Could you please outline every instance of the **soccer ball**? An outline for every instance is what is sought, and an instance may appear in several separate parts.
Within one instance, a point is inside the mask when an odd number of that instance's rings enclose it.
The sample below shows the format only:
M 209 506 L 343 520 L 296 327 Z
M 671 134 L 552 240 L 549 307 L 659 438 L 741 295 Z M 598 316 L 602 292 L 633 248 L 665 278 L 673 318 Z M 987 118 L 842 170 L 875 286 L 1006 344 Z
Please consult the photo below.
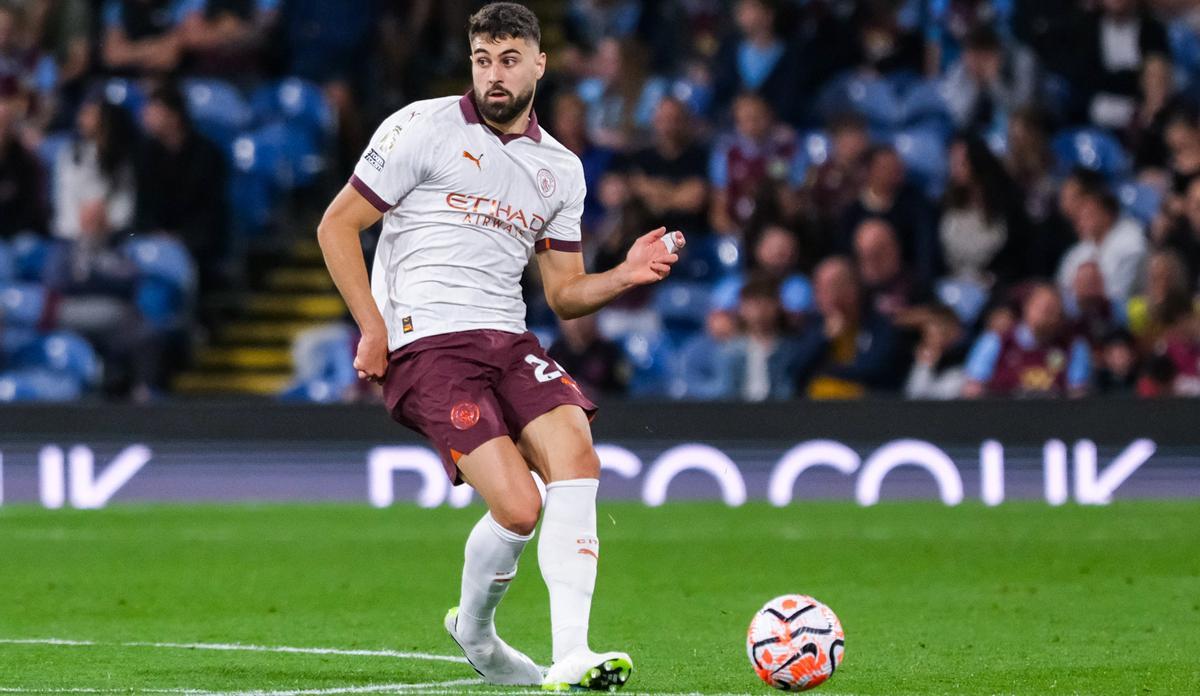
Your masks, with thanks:
M 756 614 L 750 624 L 747 635 L 747 654 L 756 674 L 769 686 L 788 691 L 802 691 L 814 688 L 829 679 L 844 659 L 844 631 L 838 618 L 828 606 L 807 595 L 784 595 L 767 602 Z

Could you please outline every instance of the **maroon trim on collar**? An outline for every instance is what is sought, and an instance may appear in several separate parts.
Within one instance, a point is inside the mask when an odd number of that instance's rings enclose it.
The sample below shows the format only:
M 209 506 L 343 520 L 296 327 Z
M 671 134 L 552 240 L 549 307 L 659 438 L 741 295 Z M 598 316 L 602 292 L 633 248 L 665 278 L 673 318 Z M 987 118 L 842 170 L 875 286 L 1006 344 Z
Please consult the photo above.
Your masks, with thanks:
M 502 133 L 484 121 L 478 109 L 472 90 L 467 92 L 460 100 L 460 108 L 467 124 L 483 124 L 506 145 L 510 142 L 521 137 L 527 137 L 536 143 L 541 143 L 542 135 L 535 111 L 530 110 L 529 123 L 524 132 L 517 134 L 510 134 Z
M 349 181 L 350 185 L 374 207 L 381 213 L 387 213 L 393 206 L 385 201 L 372 190 L 368 184 L 353 174 Z
M 578 241 L 569 241 L 546 237 L 539 240 L 535 243 L 535 249 L 537 253 L 550 250 L 573 253 L 577 253 L 582 251 L 582 244 Z

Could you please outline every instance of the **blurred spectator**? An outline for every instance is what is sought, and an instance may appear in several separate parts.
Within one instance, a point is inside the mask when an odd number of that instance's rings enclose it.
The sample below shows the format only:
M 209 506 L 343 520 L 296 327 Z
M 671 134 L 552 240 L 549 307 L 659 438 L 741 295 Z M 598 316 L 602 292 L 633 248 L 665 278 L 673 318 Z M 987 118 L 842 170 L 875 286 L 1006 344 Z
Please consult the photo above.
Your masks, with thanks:
M 1093 348 L 1099 348 L 1105 337 L 1125 326 L 1124 304 L 1110 299 L 1107 295 L 1103 275 L 1097 262 L 1085 262 L 1078 267 L 1072 285 L 1072 292 L 1064 298 L 1066 315 L 1074 322 L 1074 332 L 1086 339 Z
M 25 16 L 19 7 L 0 3 L 0 89 L 6 89 L 15 94 L 24 94 L 30 90 L 38 55 L 31 45 L 30 37 L 25 24 Z
M 1163 138 L 1168 152 L 1167 167 L 1169 195 L 1165 206 L 1168 214 L 1177 215 L 1181 213 L 1182 198 L 1191 182 L 1200 177 L 1200 111 L 1189 106 L 1180 106 L 1170 112 L 1166 119 Z
M 548 353 L 561 367 L 575 379 L 584 393 L 592 397 L 601 396 L 609 397 L 622 395 L 626 389 L 631 370 L 619 346 L 600 335 L 595 314 L 559 322 L 559 336 L 549 348 Z
M 1067 253 L 1061 264 L 1057 282 L 1064 293 L 1070 293 L 1079 266 L 1090 261 L 1096 262 L 1101 270 L 1109 298 L 1124 303 L 1139 289 L 1143 262 L 1147 251 L 1147 241 L 1140 225 L 1133 219 L 1121 216 L 1117 200 L 1106 188 L 1092 188 L 1083 191 L 1074 210 L 1073 221 L 1078 241 Z
M 0 84 L 0 237 L 10 237 L 20 232 L 29 230 L 39 232 L 45 232 L 45 213 L 43 205 L 43 173 L 37 157 L 27 149 L 18 138 L 17 129 L 21 106 L 20 102 L 12 88 Z
M 40 110 L 41 121 L 53 130 L 64 129 L 70 126 L 70 118 L 83 98 L 93 59 L 93 46 L 92 3 L 87 0 L 35 0 L 29 4 L 30 34 L 43 56 L 42 65 L 48 60 L 53 67 L 53 84 L 42 85 L 43 93 L 39 96 L 49 101 Z
M 1071 334 L 1058 290 L 1049 285 L 1038 285 L 1031 290 L 1024 302 L 1021 321 L 1014 329 L 1005 332 L 989 331 L 980 337 L 970 351 L 967 362 L 968 381 L 963 394 L 969 398 L 985 396 L 1082 396 L 1091 381 L 1091 361 L 1090 350 L 1085 341 Z
M 751 262 L 755 275 L 772 280 L 779 286 L 781 307 L 790 320 L 794 321 L 812 308 L 812 287 L 807 277 L 798 271 L 799 243 L 795 233 L 780 224 L 769 224 L 755 238 Z M 742 289 L 746 281 L 744 274 L 736 274 L 718 282 L 713 289 L 713 304 L 716 309 L 731 312 L 736 311 Z
M 226 171 L 225 158 L 219 149 L 195 130 L 187 112 L 183 97 L 177 89 L 169 85 L 157 89 L 151 94 L 143 113 L 143 123 L 148 137 L 137 166 L 137 205 L 136 226 L 142 232 L 168 232 L 182 240 L 197 263 L 201 276 L 201 293 L 210 290 L 219 273 L 218 268 L 228 232 L 226 221 Z
M 981 138 L 968 136 L 954 140 L 949 152 L 949 182 L 939 233 L 948 273 L 958 279 L 971 281 L 989 289 L 995 280 L 1012 281 L 1024 275 L 1024 254 L 1028 252 L 1029 229 L 1018 190 L 1000 163 Z
M 1144 63 L 1153 59 L 1169 60 L 1170 50 L 1166 29 L 1141 6 L 1140 0 L 1101 0 L 1099 11 L 1087 15 L 1078 31 L 1077 66 L 1077 83 L 1087 98 L 1088 118 L 1096 125 L 1116 129 L 1124 128 L 1131 122 L 1136 111 L 1139 88 L 1139 71 Z
M 131 117 L 123 108 L 111 104 L 96 94 L 82 106 L 77 115 L 77 132 L 74 142 L 60 149 L 55 166 L 55 177 L 53 234 L 62 239 L 75 240 L 86 234 L 107 237 L 112 231 L 128 229 L 133 221 L 136 199 L 136 186 L 134 160 L 136 132 Z
M 713 202 L 711 210 L 711 221 L 714 231 L 723 234 L 740 234 L 754 213 L 761 197 L 771 195 L 776 183 L 791 183 L 792 163 L 797 151 L 796 135 L 792 129 L 776 120 L 767 101 L 753 94 L 742 94 L 733 104 L 734 132 L 722 136 L 713 148 L 709 166 L 709 179 L 713 187 Z
M 1156 224 L 1156 246 L 1176 252 L 1184 270 L 1181 272 L 1184 288 L 1195 287 L 1200 276 L 1200 178 L 1196 178 L 1188 185 L 1182 208 L 1182 212 L 1169 227 L 1164 223 L 1161 228 Z
M 943 264 L 941 247 L 933 221 L 933 211 L 921 192 L 907 182 L 904 162 L 892 146 L 876 146 L 866 155 L 866 177 L 856 199 L 843 213 L 834 247 L 839 253 L 850 254 L 853 250 L 853 235 L 864 219 L 874 217 L 883 218 L 890 223 L 900 239 L 906 264 L 912 269 L 917 280 L 928 284 L 939 275 Z
M 917 322 L 921 336 L 915 352 L 915 359 L 905 386 L 905 396 L 910 399 L 949 400 L 960 398 L 966 382 L 965 361 L 969 345 L 966 334 L 953 310 L 943 305 L 936 305 L 922 312 Z
M 680 230 L 692 235 L 700 235 L 706 228 L 706 217 L 708 198 L 708 185 L 703 175 L 707 162 L 706 151 L 693 143 L 691 115 L 683 103 L 673 98 L 667 98 L 660 102 L 653 120 L 654 138 L 651 147 L 636 152 L 630 158 L 628 175 L 632 195 L 638 198 L 655 219 L 669 230 Z
M 1124 330 L 1118 329 L 1105 336 L 1100 345 L 1098 369 L 1095 378 L 1095 392 L 1102 395 L 1131 396 L 1135 394 L 1139 375 L 1139 357 L 1133 336 Z
M 999 34 L 991 26 L 980 26 L 967 35 L 961 59 L 950 68 L 944 79 L 941 91 L 958 127 L 973 132 L 985 133 L 1005 122 L 1009 114 L 1033 102 L 1037 79 L 1036 60 L 1031 52 L 1017 44 L 1006 51 Z
M 620 151 L 630 151 L 645 144 L 656 108 L 668 90 L 665 80 L 649 75 L 644 48 L 633 39 L 621 40 L 607 37 L 597 45 L 591 64 L 595 75 L 579 84 L 579 94 L 588 105 L 590 136 L 598 145 Z
M 922 38 L 918 33 L 903 26 L 897 15 L 900 4 L 884 1 L 854 2 L 859 30 L 860 67 L 878 74 L 905 73 L 918 75 L 924 68 L 924 48 Z
M 569 7 L 566 21 L 568 34 L 573 39 L 589 45 L 595 45 L 605 38 L 612 37 L 623 38 L 631 36 L 637 29 L 644 11 L 644 3 L 637 0 L 571 0 L 567 3 Z
M 736 312 L 717 309 L 707 315 L 704 332 L 688 340 L 680 351 L 679 361 L 680 383 L 678 394 L 681 398 L 707 400 L 730 399 L 737 395 L 732 385 L 733 369 L 729 364 L 731 357 L 730 344 L 740 334 Z
M 834 119 L 829 126 L 830 151 L 827 159 L 819 165 L 808 170 L 802 192 L 810 210 L 821 227 L 828 228 L 834 226 L 857 195 L 865 177 L 864 159 L 870 147 L 870 138 L 865 118 L 856 114 L 847 114 Z
M 894 229 L 885 219 L 871 218 L 862 222 L 855 234 L 854 245 L 858 274 L 867 295 L 867 300 L 874 312 L 887 319 L 893 321 L 926 298 L 927 294 L 904 266 L 900 245 Z
M 1169 61 L 1157 56 L 1144 62 L 1140 71 L 1140 102 L 1127 130 L 1126 139 L 1130 144 L 1134 159 L 1134 169 L 1140 172 L 1147 169 L 1166 169 L 1170 155 L 1163 137 L 1166 123 L 1171 114 L 1185 105 L 1188 101 L 1177 94 L 1174 77 L 1174 67 Z
M 1049 144 L 1049 129 L 1046 116 L 1035 108 L 1019 109 L 1009 117 L 1007 133 L 1007 147 L 1005 163 L 1009 175 L 1021 193 L 1026 218 L 1034 225 L 1041 226 L 1049 220 L 1054 212 L 1058 185 L 1053 176 L 1054 157 Z M 1061 247 L 1060 256 L 1071 243 L 1068 235 Z M 1054 258 L 1048 266 L 1053 270 L 1059 258 Z M 1038 239 L 1029 239 L 1030 244 L 1038 245 Z M 952 159 L 951 176 L 954 172 Z
M 1194 304 L 1184 264 L 1177 253 L 1169 250 L 1159 250 L 1147 258 L 1145 293 L 1131 298 L 1127 306 L 1128 325 L 1130 330 L 1138 339 L 1144 349 L 1150 349 L 1171 323 L 1171 318 L 1184 312 Z
M 1147 379 L 1139 383 L 1139 394 L 1145 396 L 1164 396 L 1168 395 L 1194 397 L 1200 396 L 1200 317 L 1192 303 L 1177 303 L 1173 302 L 1164 307 L 1162 314 L 1162 330 L 1152 347 L 1151 369 Z
M 735 96 L 750 93 L 759 95 L 778 118 L 791 123 L 797 116 L 799 85 L 797 79 L 801 69 L 795 50 L 779 32 L 778 15 L 780 3 L 776 0 L 737 0 L 733 5 L 733 18 L 737 33 L 724 41 L 713 62 L 715 70 L 714 87 L 718 110 L 724 111 Z
M 860 398 L 870 391 L 893 391 L 902 384 L 906 368 L 898 335 L 892 324 L 866 303 L 864 293 L 851 261 L 844 257 L 831 257 L 820 264 L 813 275 L 817 311 L 800 337 L 801 344 L 793 372 L 796 376 L 798 392 L 817 399 Z
M 789 369 L 795 362 L 798 346 L 794 338 L 784 333 L 784 318 L 779 299 L 779 289 L 776 282 L 768 278 L 756 278 L 749 279 L 741 291 L 737 314 L 742 326 L 743 334 L 729 343 L 726 349 L 728 355 L 726 365 L 731 374 L 728 380 L 729 392 L 726 397 L 750 401 L 777 400 L 791 398 L 794 384 L 789 377 Z
M 585 235 L 597 225 L 604 212 L 604 205 L 600 193 L 601 181 L 613 165 L 615 153 L 610 149 L 597 146 L 588 138 L 587 125 L 587 106 L 580 97 L 573 93 L 562 93 L 555 99 L 553 133 L 556 139 L 579 158 L 583 166 L 585 182 L 587 189 L 584 212 L 584 225 Z
M 102 50 L 103 62 L 110 71 L 130 75 L 159 75 L 173 72 L 178 67 L 183 56 L 183 47 L 177 28 L 182 19 L 185 8 L 183 0 L 104 0 L 102 12 L 103 27 Z
M 180 10 L 181 19 L 179 29 L 181 47 L 190 61 L 190 69 L 201 74 L 224 74 L 243 79 L 260 71 L 267 40 L 278 17 L 280 0 L 185 0 Z

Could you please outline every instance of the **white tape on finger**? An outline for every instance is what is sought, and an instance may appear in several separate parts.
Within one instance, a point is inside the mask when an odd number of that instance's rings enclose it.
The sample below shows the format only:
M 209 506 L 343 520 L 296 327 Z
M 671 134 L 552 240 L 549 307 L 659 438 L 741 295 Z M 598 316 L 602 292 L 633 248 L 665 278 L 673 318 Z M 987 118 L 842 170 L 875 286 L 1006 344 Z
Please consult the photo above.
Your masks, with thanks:
M 662 239 L 669 254 L 675 254 L 681 247 L 681 245 L 677 243 L 677 237 L 676 239 L 677 232 L 672 232 L 663 236 Z

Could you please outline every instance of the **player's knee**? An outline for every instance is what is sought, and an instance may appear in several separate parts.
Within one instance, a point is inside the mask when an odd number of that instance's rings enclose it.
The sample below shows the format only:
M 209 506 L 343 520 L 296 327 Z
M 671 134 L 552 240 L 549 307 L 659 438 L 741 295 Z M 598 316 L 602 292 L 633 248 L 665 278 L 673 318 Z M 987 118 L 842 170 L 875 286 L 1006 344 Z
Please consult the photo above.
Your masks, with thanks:
M 535 499 L 508 502 L 497 510 L 492 510 L 492 516 L 502 527 L 516 534 L 524 536 L 532 534 L 538 523 L 541 509 L 540 498 L 535 495 Z

